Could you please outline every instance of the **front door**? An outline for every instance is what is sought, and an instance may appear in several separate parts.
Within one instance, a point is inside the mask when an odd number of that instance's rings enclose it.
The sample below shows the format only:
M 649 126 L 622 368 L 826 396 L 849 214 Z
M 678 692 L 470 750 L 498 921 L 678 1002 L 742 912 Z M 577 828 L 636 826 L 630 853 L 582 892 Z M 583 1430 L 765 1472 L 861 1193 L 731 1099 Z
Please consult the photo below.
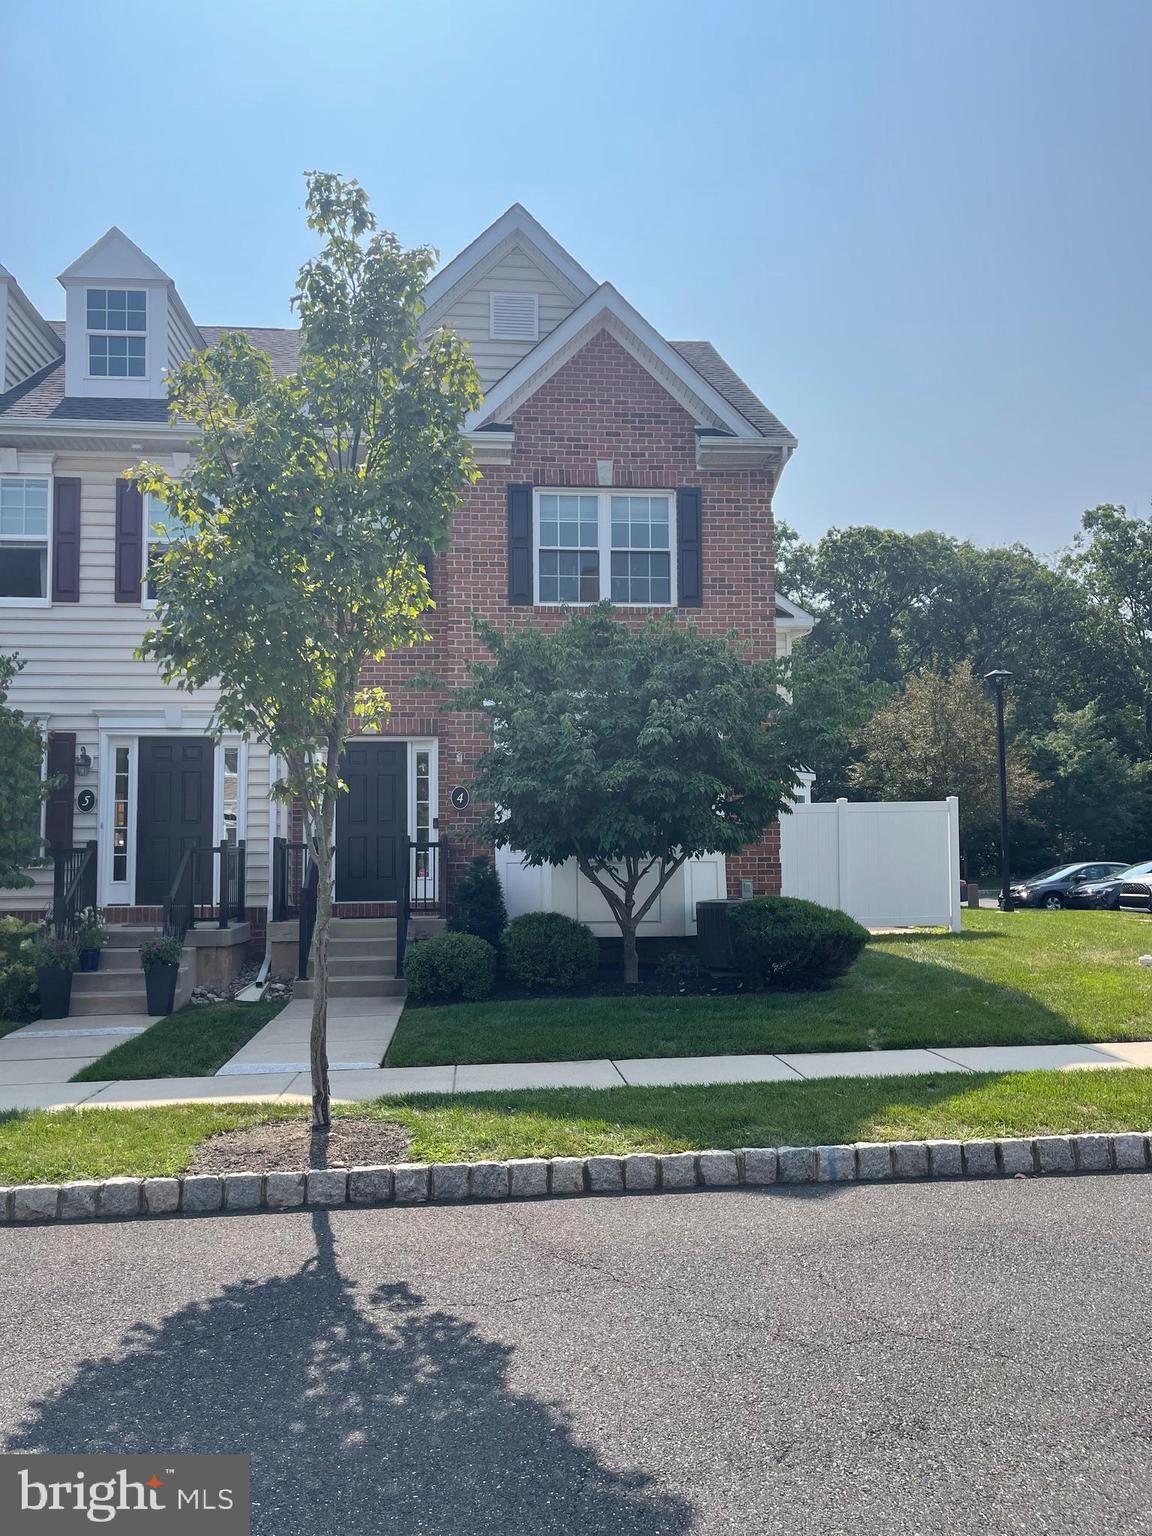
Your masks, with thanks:
M 138 905 L 161 905 L 166 899 L 186 848 L 196 845 L 208 851 L 213 841 L 213 797 L 214 743 L 208 738 L 182 737 L 141 737 L 139 741 L 136 882 L 135 900 Z M 212 859 L 206 855 L 201 861 L 202 872 L 197 900 L 211 899 Z
M 406 831 L 407 744 L 362 738 L 348 742 L 339 770 L 348 790 L 338 800 L 336 820 L 336 899 L 341 902 L 371 902 L 399 900 L 404 858 L 403 843 Z

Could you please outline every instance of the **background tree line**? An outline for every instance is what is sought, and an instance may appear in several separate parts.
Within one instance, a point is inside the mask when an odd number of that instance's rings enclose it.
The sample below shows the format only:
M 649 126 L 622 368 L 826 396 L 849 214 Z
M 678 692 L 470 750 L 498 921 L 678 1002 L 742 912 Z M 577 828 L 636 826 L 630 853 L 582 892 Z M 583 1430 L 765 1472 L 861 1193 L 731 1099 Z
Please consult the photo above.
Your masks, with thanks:
M 1108 504 L 1086 512 L 1071 546 L 1049 561 L 1019 543 L 989 549 L 933 531 L 911 534 L 871 527 L 834 528 L 812 545 L 778 524 L 778 589 L 818 617 L 816 627 L 798 648 L 792 664 L 793 728 L 816 780 L 816 798 L 913 798 L 960 794 L 964 851 L 977 873 L 992 868 L 995 824 L 994 715 L 980 678 L 995 667 L 1013 672 L 1010 719 L 1014 866 L 1022 871 L 1066 857 L 1152 858 L 1152 519 Z

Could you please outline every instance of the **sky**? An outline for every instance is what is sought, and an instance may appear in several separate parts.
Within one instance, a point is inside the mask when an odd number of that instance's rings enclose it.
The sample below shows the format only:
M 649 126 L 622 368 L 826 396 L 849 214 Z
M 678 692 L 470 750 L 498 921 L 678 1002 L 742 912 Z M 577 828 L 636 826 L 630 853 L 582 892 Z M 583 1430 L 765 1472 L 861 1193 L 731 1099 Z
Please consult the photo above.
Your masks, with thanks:
M 64 312 L 56 275 L 115 222 L 173 277 L 194 318 L 209 324 L 289 325 L 293 276 L 314 245 L 302 219 L 303 172 L 317 167 L 360 179 L 381 222 L 410 244 L 434 244 L 447 261 L 515 200 L 525 205 L 596 279 L 611 281 L 667 338 L 709 338 L 801 440 L 776 496 L 776 511 L 809 538 L 851 523 L 943 531 L 989 544 L 1020 540 L 1048 555 L 1068 543 L 1083 509 L 1108 500 L 1147 510 L 1152 492 L 1152 0 L 524 0 L 7 0 L 3 2 L 0 76 L 0 259 L 49 319 Z

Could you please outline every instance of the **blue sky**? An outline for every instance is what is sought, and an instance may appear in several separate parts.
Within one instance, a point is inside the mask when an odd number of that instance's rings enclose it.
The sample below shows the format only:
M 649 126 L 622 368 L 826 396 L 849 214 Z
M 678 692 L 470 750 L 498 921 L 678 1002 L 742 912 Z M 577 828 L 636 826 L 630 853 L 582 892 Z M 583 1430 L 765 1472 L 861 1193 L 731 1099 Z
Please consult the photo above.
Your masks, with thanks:
M 522 201 L 598 279 L 612 281 L 667 337 L 711 339 L 801 439 L 776 507 L 808 536 L 855 522 L 943 530 L 991 543 L 1019 538 L 1046 552 L 1067 542 L 1084 507 L 1109 499 L 1145 509 L 1152 498 L 1152 5 L 1146 0 L 787 0 L 580 0 L 410 0 L 6 0 L 0 74 L 0 258 L 50 318 L 63 313 L 56 275 L 111 223 L 118 223 L 174 277 L 193 315 L 205 323 L 290 324 L 286 297 L 311 241 L 301 219 L 302 171 L 317 166 L 360 178 L 381 219 L 409 243 L 434 243 L 448 259 L 513 201 Z

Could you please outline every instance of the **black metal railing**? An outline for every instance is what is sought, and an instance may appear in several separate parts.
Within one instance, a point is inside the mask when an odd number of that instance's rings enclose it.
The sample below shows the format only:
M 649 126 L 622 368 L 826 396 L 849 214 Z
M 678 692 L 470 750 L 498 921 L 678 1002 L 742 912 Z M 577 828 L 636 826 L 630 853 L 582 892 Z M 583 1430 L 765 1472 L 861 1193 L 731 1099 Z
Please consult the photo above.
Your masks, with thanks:
M 311 948 L 316 919 L 318 879 L 318 867 L 314 860 L 309 859 L 305 868 L 299 898 L 299 922 L 297 979 L 307 980 Z
M 189 929 L 199 924 L 213 923 L 221 929 L 227 929 L 231 922 L 244 922 L 246 911 L 246 842 L 240 839 L 235 845 L 224 839 L 217 845 L 208 847 L 192 846 L 184 850 L 164 905 L 164 932 L 182 940 Z
M 272 899 L 272 921 L 283 921 L 299 915 L 299 903 L 310 859 L 307 845 L 278 837 L 273 840 Z
M 409 872 L 409 893 L 411 910 L 419 912 L 439 912 L 441 908 L 441 876 L 440 843 L 432 841 L 410 843 Z
M 91 840 L 81 847 L 53 849 L 53 897 L 51 927 L 56 936 L 74 943 L 78 940 L 80 913 L 96 906 L 97 842 Z

